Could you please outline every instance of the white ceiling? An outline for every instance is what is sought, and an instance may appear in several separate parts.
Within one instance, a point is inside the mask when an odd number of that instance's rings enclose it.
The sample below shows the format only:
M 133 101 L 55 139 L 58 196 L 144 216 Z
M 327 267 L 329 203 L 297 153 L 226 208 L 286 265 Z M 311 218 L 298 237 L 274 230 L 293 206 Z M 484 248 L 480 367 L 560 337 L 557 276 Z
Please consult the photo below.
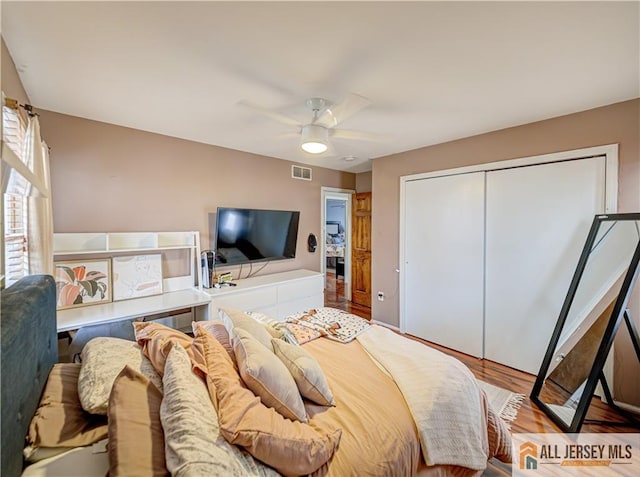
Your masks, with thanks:
M 585 2 L 404 2 L 117 2 L 2 2 L 2 34 L 34 107 L 287 160 L 354 172 L 371 170 L 371 159 L 446 141 L 639 97 L 639 2 Z M 245 100 L 307 122 L 311 116 L 304 104 L 308 97 L 319 96 L 337 102 L 350 92 L 368 97 L 373 103 L 339 126 L 385 136 L 376 142 L 333 139 L 335 157 L 314 156 L 301 152 L 297 137 L 282 137 L 295 130 L 237 104 Z M 343 161 L 343 156 L 357 156 L 354 162 Z

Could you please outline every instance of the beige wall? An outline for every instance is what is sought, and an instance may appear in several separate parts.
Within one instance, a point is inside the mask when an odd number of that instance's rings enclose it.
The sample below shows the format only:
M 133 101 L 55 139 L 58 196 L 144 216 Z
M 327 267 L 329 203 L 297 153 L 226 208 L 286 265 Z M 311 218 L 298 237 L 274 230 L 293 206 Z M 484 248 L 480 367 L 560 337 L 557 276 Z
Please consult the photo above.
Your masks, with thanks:
M 619 212 L 640 212 L 640 148 L 639 143 L 640 119 L 640 100 L 637 99 L 587 111 L 436 145 L 374 160 L 373 165 L 373 213 L 372 217 L 373 243 L 372 290 L 374 297 L 378 290 L 385 292 L 386 299 L 383 303 L 373 299 L 372 318 L 392 325 L 399 326 L 398 273 L 399 233 L 388 233 L 399 230 L 399 199 L 400 177 L 407 175 L 588 147 L 615 143 L 619 143 Z M 640 365 L 636 364 L 629 339 L 625 336 L 616 341 L 616 396 L 622 396 L 626 402 L 640 404 L 640 384 L 636 378 L 640 373 Z M 640 326 L 640 286 L 636 286 L 631 304 L 633 316 Z M 633 375 L 633 380 L 624 378 Z
M 201 235 L 202 249 L 209 248 L 208 214 L 216 211 L 217 206 L 294 210 L 301 211 L 296 260 L 270 263 L 264 273 L 299 268 L 320 270 L 319 252 L 311 254 L 306 250 L 306 239 L 309 233 L 320 234 L 321 186 L 351 189 L 355 188 L 355 174 L 314 167 L 312 181 L 291 179 L 291 162 L 241 152 L 46 111 L 41 111 L 42 133 L 51 148 L 51 172 L 53 196 L 54 228 L 56 232 L 198 230 Z
M 372 192 L 372 171 L 360 173 L 356 174 L 356 192 L 361 193 L 368 192 Z

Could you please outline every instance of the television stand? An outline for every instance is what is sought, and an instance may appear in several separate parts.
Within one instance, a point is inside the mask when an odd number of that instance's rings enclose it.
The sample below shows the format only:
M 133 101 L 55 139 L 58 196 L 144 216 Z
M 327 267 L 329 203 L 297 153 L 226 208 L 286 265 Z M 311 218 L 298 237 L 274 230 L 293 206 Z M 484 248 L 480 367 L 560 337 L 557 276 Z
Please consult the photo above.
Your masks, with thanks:
M 210 320 L 219 320 L 218 309 L 226 307 L 246 311 L 258 311 L 270 316 L 275 319 L 282 320 L 294 313 L 324 306 L 324 279 L 322 273 L 301 269 L 252 277 L 233 281 L 231 286 L 222 286 L 218 288 L 204 289 L 211 297 L 210 312 Z

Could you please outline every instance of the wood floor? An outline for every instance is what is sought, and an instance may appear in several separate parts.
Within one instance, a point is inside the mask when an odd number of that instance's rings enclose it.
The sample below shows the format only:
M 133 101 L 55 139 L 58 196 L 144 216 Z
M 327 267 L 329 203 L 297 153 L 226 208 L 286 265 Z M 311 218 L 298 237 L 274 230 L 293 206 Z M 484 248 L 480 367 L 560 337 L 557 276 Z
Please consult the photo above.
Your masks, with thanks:
M 516 419 L 511 425 L 512 433 L 538 433 L 561 432 L 559 428 L 541 411 L 530 401 L 529 396 L 535 380 L 535 376 L 487 360 L 483 360 L 473 357 L 430 343 L 419 338 L 405 335 L 457 358 L 470 368 L 476 378 L 486 382 L 526 396 L 519 411 Z M 325 291 L 325 306 L 333 307 L 345 310 L 367 319 L 371 319 L 371 312 L 370 308 L 354 305 L 346 300 L 344 292 L 344 282 L 341 276 L 338 280 L 331 273 L 327 273 L 327 287 Z M 620 416 L 598 398 L 594 398 L 588 413 L 587 420 L 612 421 L 618 422 L 622 420 Z M 611 432 L 638 432 L 637 429 L 626 426 L 613 426 L 585 421 L 581 432 L 588 433 Z
M 326 273 L 325 306 L 341 309 L 345 310 L 369 320 L 371 319 L 371 308 L 355 304 L 346 300 L 345 296 L 344 279 L 342 276 L 336 278 L 335 272 L 331 269 L 327 269 Z

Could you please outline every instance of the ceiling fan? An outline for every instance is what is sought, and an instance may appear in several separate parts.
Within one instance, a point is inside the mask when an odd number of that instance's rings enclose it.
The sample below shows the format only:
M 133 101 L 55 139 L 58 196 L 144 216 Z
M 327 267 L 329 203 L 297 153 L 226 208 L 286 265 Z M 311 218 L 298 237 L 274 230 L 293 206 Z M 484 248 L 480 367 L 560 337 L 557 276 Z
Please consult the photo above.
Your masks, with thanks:
M 297 128 L 297 133 L 301 138 L 300 146 L 306 152 L 313 154 L 321 154 L 330 149 L 329 137 L 362 140 L 379 140 L 380 136 L 363 132 L 336 128 L 341 123 L 372 103 L 368 98 L 352 93 L 339 103 L 334 104 L 323 98 L 316 97 L 306 100 L 306 105 L 313 115 L 310 121 L 306 123 L 302 123 L 298 120 L 277 112 L 243 101 L 239 103 L 283 124 Z

